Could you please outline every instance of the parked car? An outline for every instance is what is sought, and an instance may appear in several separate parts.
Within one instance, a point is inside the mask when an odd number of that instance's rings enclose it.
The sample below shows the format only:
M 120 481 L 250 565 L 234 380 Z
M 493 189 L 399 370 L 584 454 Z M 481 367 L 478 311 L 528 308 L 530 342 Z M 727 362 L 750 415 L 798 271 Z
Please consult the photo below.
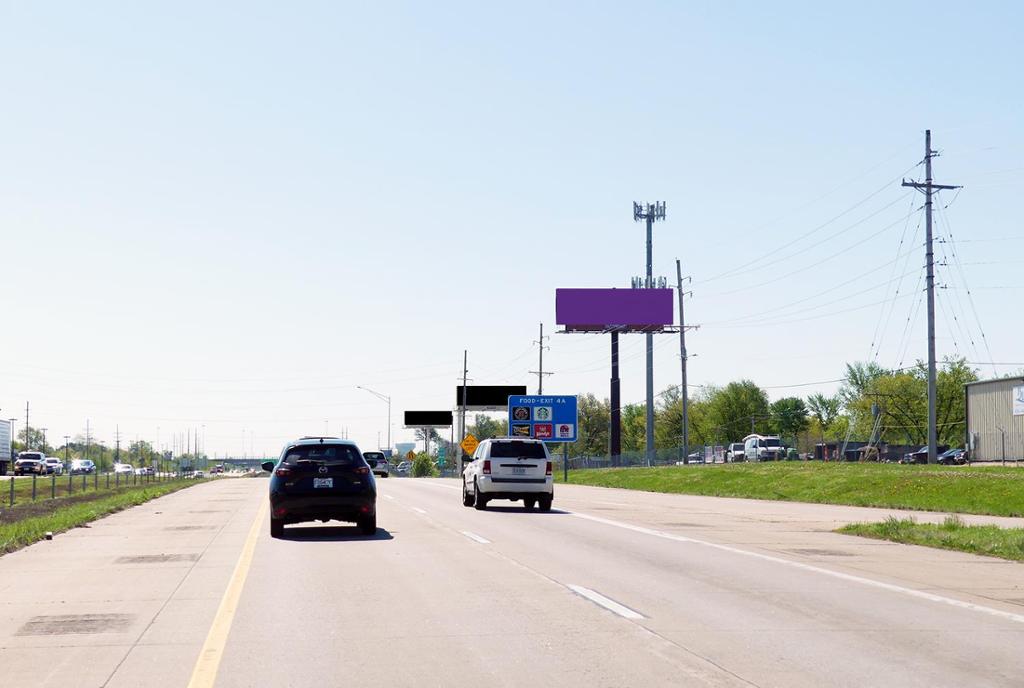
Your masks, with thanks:
M 753 434 L 744 438 L 744 452 L 746 461 L 773 461 L 784 460 L 786 457 L 786 449 L 782 443 L 780 438 L 776 436 L 765 436 Z
M 224 473 L 224 466 L 219 464 L 210 468 L 210 475 L 216 474 L 220 474 Z
M 398 474 L 407 474 L 411 469 L 411 462 L 403 460 L 395 467 L 395 472 Z
M 285 525 L 302 522 L 336 520 L 356 523 L 363 535 L 376 534 L 376 482 L 369 466 L 354 441 L 332 438 L 303 438 L 290 443 L 284 448 L 278 461 L 263 462 L 262 468 L 271 474 L 269 489 L 271 538 L 283 537 Z
M 962 465 L 968 462 L 968 454 L 966 449 L 960 448 L 953 448 L 944 452 L 936 458 L 939 464 L 948 465 Z
M 914 452 L 905 454 L 899 463 L 904 464 L 927 464 L 928 460 L 928 446 L 923 446 Z M 941 455 L 943 453 L 948 450 L 948 446 L 944 445 L 940 445 L 937 449 L 937 453 Z
M 59 458 L 53 457 L 46 457 L 44 461 L 46 465 L 46 473 L 49 474 L 62 475 L 65 467 L 63 462 Z
M 116 474 L 131 474 L 134 472 L 134 468 L 131 464 L 119 463 L 113 465 L 113 472 Z
M 47 471 L 47 467 L 45 461 L 45 456 L 42 452 L 34 451 L 24 451 L 19 453 L 14 465 L 14 475 L 44 475 Z
M 372 451 L 363 453 L 364 458 L 370 466 L 373 473 L 382 477 L 389 477 L 390 473 L 390 465 L 385 455 L 379 451 Z
M 70 470 L 70 474 L 92 474 L 96 469 L 95 464 L 92 460 L 86 459 L 76 459 L 71 461 Z
M 541 440 L 521 438 L 493 438 L 482 441 L 474 453 L 471 462 L 464 468 L 462 493 L 464 506 L 472 506 L 479 510 L 485 509 L 488 502 L 494 499 L 522 501 L 526 509 L 532 509 L 538 504 L 541 511 L 550 511 L 553 499 L 553 489 L 552 462 L 546 446 Z
M 147 475 L 154 475 L 154 469 L 150 466 L 141 466 L 134 469 L 136 475 L 144 476 Z
M 745 445 L 741 442 L 737 443 L 730 443 L 725 453 L 725 461 L 730 462 L 745 461 Z

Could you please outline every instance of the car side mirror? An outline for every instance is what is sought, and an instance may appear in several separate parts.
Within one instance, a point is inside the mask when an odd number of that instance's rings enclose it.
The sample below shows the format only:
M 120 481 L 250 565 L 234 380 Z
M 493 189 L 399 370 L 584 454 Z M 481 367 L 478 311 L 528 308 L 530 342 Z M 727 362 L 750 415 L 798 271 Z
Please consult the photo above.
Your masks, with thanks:
M 262 469 L 267 472 L 273 472 L 275 464 L 275 462 L 271 461 L 267 461 L 260 464 Z

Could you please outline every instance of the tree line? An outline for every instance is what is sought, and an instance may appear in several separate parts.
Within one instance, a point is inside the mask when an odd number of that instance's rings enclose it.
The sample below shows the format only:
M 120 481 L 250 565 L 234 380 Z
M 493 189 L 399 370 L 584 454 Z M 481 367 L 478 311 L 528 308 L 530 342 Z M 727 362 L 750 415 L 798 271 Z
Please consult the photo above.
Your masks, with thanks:
M 779 435 L 788 446 L 811 452 L 815 443 L 829 441 L 873 441 L 904 445 L 923 445 L 927 443 L 927 368 L 921 361 L 907 369 L 891 370 L 872 362 L 846 363 L 844 379 L 836 395 L 813 393 L 805 397 L 790 395 L 771 401 L 766 390 L 747 378 L 719 386 L 703 386 L 691 391 L 688 402 L 689 447 L 737 443 L 751 433 Z M 963 358 L 946 357 L 937 369 L 937 418 L 939 443 L 957 447 L 963 444 L 965 416 L 964 384 L 978 380 L 978 373 Z M 571 456 L 608 454 L 611 410 L 610 400 L 589 393 L 579 395 L 579 441 L 569 446 Z M 679 386 L 668 387 L 657 396 L 655 412 L 655 443 L 658 450 L 676 449 L 682 445 L 682 401 Z M 622 452 L 645 451 L 646 403 L 634 403 L 621 407 Z M 480 440 L 507 435 L 507 419 L 476 413 L 466 430 Z M 445 446 L 448 457 L 453 453 L 449 442 L 432 430 L 431 440 L 434 447 Z

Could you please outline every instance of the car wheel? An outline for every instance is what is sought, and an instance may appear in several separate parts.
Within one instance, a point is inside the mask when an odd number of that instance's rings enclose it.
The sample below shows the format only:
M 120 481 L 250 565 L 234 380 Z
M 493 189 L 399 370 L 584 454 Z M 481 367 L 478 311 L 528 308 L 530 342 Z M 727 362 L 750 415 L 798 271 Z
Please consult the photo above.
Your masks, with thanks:
M 270 533 L 272 538 L 279 538 L 283 537 L 284 531 L 284 525 L 283 521 L 276 519 L 271 518 L 270 523 Z
M 357 521 L 357 525 L 361 533 L 365 535 L 375 535 L 377 530 L 376 519 L 376 515 L 374 514 L 368 516 L 362 517 Z
M 539 506 L 541 511 L 546 512 L 550 511 L 552 504 L 553 498 L 550 496 L 546 496 L 539 499 Z
M 462 493 L 462 502 L 464 507 L 470 507 L 474 505 L 474 498 L 467 491 L 465 482 L 463 482 Z
M 475 509 L 480 510 L 485 510 L 487 502 L 487 498 L 483 495 L 479 489 L 477 482 L 474 479 L 474 501 L 473 505 Z
M 524 508 L 527 510 L 533 510 L 537 502 L 533 499 L 524 499 Z

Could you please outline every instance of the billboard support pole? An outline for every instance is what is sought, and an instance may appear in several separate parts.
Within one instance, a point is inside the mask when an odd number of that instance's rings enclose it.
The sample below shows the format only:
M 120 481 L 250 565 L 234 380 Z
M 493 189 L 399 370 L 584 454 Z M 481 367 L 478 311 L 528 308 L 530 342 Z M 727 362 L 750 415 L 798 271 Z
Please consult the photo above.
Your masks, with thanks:
M 621 420 L 620 397 L 619 362 L 619 352 L 618 331 L 614 330 L 611 333 L 611 371 L 610 394 L 610 459 L 612 466 L 618 466 L 620 462 L 621 448 Z

